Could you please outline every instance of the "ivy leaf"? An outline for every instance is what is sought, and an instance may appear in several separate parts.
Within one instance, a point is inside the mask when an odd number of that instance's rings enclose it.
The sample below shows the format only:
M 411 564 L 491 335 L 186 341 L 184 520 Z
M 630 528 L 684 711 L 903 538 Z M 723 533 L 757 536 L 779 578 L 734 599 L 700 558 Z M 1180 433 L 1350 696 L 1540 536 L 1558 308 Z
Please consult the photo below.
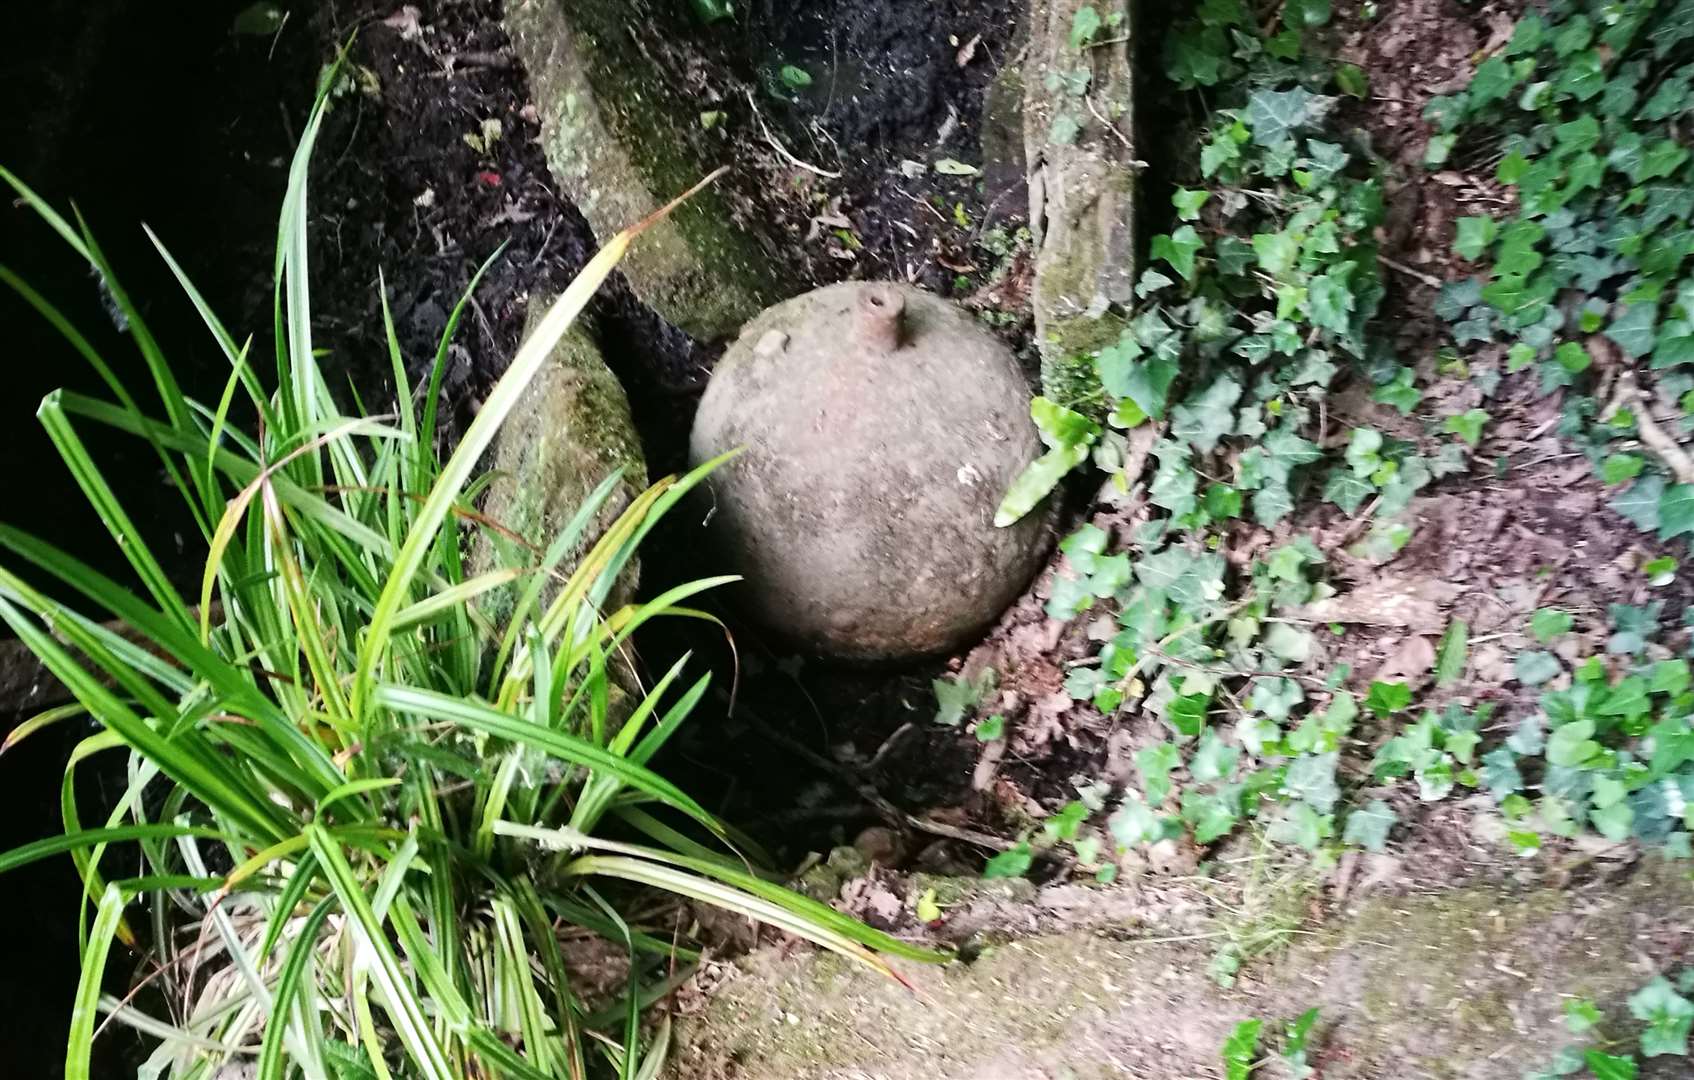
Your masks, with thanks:
M 1573 625 L 1573 618 L 1569 612 L 1552 608 L 1542 608 L 1534 612 L 1530 621 L 1530 628 L 1537 640 L 1544 644 L 1570 631 Z
M 1516 755 L 1507 746 L 1499 746 L 1483 756 L 1480 777 L 1490 792 L 1498 800 L 1520 790 L 1523 785 L 1523 777 L 1517 765 Z
M 1435 670 L 1437 686 L 1446 687 L 1457 681 L 1464 671 L 1468 657 L 1469 627 L 1465 620 L 1454 618 L 1444 633 L 1437 648 L 1437 660 Z
M 1614 319 L 1604 334 L 1632 358 L 1639 358 L 1652 354 L 1655 342 L 1658 312 L 1657 303 L 1642 303 L 1628 304 L 1623 314 Z
M 1658 976 L 1630 998 L 1628 1004 L 1632 1016 L 1648 1025 L 1640 1037 L 1642 1054 L 1648 1058 L 1669 1054 L 1686 1056 L 1690 1028 L 1694 1021 L 1694 1004 L 1677 992 L 1666 978 Z
M 1553 765 L 1569 768 L 1580 767 L 1601 750 L 1600 745 L 1591 738 L 1596 729 L 1594 720 L 1584 718 L 1569 722 L 1555 729 L 1549 737 L 1546 750 L 1547 761 Z
M 1602 1015 L 1594 1003 L 1587 999 L 1580 999 L 1565 1002 L 1564 1009 L 1566 1026 L 1574 1034 L 1581 1035 L 1598 1025 L 1602 1019 Z
M 1313 324 L 1339 335 L 1345 334 L 1349 330 L 1351 314 L 1355 306 L 1355 297 L 1347 281 L 1352 269 L 1352 264 L 1346 264 L 1346 272 L 1331 271 L 1312 279 L 1309 288 L 1308 304 Z
M 1265 527 L 1272 527 L 1294 512 L 1295 507 L 1292 496 L 1285 481 L 1271 481 L 1262 489 L 1254 493 L 1251 501 L 1254 520 Z
M 1300 241 L 1288 232 L 1255 234 L 1251 239 L 1251 244 L 1261 268 L 1272 277 L 1281 278 L 1292 270 L 1299 256 Z
M 1424 159 L 1425 166 L 1434 169 L 1446 163 L 1458 141 L 1458 133 L 1432 135 L 1427 144 Z
M 1197 191 L 1179 187 L 1172 197 L 1173 204 L 1177 211 L 1179 219 L 1183 221 L 1198 221 L 1201 209 L 1210 198 L 1210 192 L 1203 190 Z
M 1073 22 L 1070 34 L 1070 46 L 1072 50 L 1079 50 L 1095 36 L 1101 28 L 1102 21 L 1098 11 L 1091 4 L 1078 8 L 1073 17 Z
M 1178 362 L 1156 351 L 1139 359 L 1143 349 L 1134 339 L 1128 336 L 1118 344 L 1102 349 L 1096 359 L 1096 366 L 1104 389 L 1115 398 L 1131 400 L 1146 416 L 1161 420 L 1165 413 L 1169 389 L 1179 370 Z
M 1188 738 L 1198 737 L 1205 728 L 1211 698 L 1208 694 L 1177 695 L 1170 703 L 1167 710 L 1167 718 L 1179 735 Z
M 1404 683 L 1373 681 L 1370 685 L 1365 702 L 1366 708 L 1379 718 L 1385 718 L 1408 707 L 1412 697 L 1410 688 Z
M 1259 1038 L 1263 1022 L 1258 1019 L 1248 1019 L 1237 1024 L 1222 1048 L 1226 1080 L 1249 1080 L 1257 1058 Z
M 1422 393 L 1415 387 L 1415 372 L 1409 367 L 1399 366 L 1392 380 L 1378 387 L 1371 395 L 1373 401 L 1392 406 L 1403 415 L 1410 415 L 1421 401 Z
M 1608 1054 L 1598 1050 L 1591 1049 L 1586 1051 L 1584 1059 L 1596 1080 L 1636 1080 L 1638 1073 L 1638 1066 L 1632 1057 L 1621 1057 Z
M 1181 816 L 1193 829 L 1195 842 L 1202 845 L 1210 843 L 1232 832 L 1239 820 L 1237 809 L 1231 805 L 1231 799 L 1223 793 L 1206 794 L 1190 789 L 1183 792 Z
M 1357 476 L 1350 470 L 1339 468 L 1332 470 L 1323 491 L 1323 497 L 1338 506 L 1349 515 L 1355 514 L 1366 499 L 1375 493 L 1375 486 L 1369 481 Z
M 1608 456 L 1601 465 L 1601 481 L 1608 486 L 1614 486 L 1637 477 L 1644 467 L 1645 461 L 1640 455 L 1617 453 Z
M 1555 677 L 1562 669 L 1557 658 L 1551 653 L 1543 651 L 1526 651 L 1517 654 L 1514 661 L 1514 673 L 1519 682 L 1526 686 L 1538 686 Z
M 1201 394 L 1193 397 L 1173 410 L 1171 429 L 1172 436 L 1202 452 L 1209 452 L 1215 449 L 1220 439 L 1229 434 L 1235 426 L 1234 406 L 1242 395 L 1242 386 L 1232 378 L 1225 376 L 1217 379 Z
M 1615 511 L 1645 532 L 1655 531 L 1660 525 L 1659 511 L 1660 501 L 1666 487 L 1663 477 L 1656 474 L 1649 474 L 1636 480 L 1631 487 L 1611 500 L 1608 505 Z
M 1288 0 L 1283 12 L 1284 25 L 1291 29 L 1315 28 L 1325 25 L 1329 22 L 1332 14 L 1331 0 Z
M 1202 734 L 1196 750 L 1189 764 L 1189 771 L 1195 780 L 1206 783 L 1227 778 L 1234 768 L 1240 749 L 1227 743 L 1212 729 L 1208 728 Z
M 1261 444 L 1264 451 L 1263 468 L 1266 477 L 1286 480 L 1294 468 L 1317 461 L 1322 457 L 1322 450 L 1314 443 L 1300 436 L 1288 426 L 1278 428 L 1265 436 Z
M 1189 463 L 1189 452 L 1186 446 L 1167 440 L 1162 440 L 1153 448 L 1159 464 L 1149 489 L 1149 502 L 1170 511 L 1173 517 L 1182 518 L 1192 513 L 1198 504 L 1198 478 Z
M 1294 844 L 1308 851 L 1315 851 L 1331 829 L 1330 823 L 1311 806 L 1302 801 L 1286 807 L 1281 815 L 1270 824 L 1266 834 L 1273 842 Z
M 1490 414 L 1480 408 L 1473 408 L 1464 413 L 1449 416 L 1445 422 L 1444 429 L 1447 433 L 1458 435 L 1466 444 L 1473 448 L 1479 443 L 1483 427 L 1490 420 Z
M 1389 832 L 1398 820 L 1396 812 L 1384 800 L 1376 799 L 1363 806 L 1355 809 L 1348 815 L 1343 834 L 1343 843 L 1361 847 L 1370 852 L 1379 853 L 1385 850 Z
M 1680 535 L 1694 532 L 1694 484 L 1676 484 L 1666 488 L 1660 499 L 1658 509 L 1658 535 L 1661 540 L 1668 540 Z
M 1258 90 L 1249 97 L 1247 112 L 1247 121 L 1252 131 L 1253 141 L 1258 145 L 1272 147 L 1292 140 L 1295 134 L 1313 122 L 1318 103 L 1322 100 L 1303 88 L 1296 87 L 1286 91 Z
M 1170 234 L 1155 236 L 1151 245 L 1151 256 L 1155 259 L 1164 259 L 1187 281 L 1193 281 L 1195 270 L 1195 256 L 1204 246 L 1204 242 L 1192 225 L 1184 225 Z
M 1180 752 L 1174 744 L 1166 740 L 1135 752 L 1136 766 L 1142 777 L 1143 788 L 1148 806 L 1159 806 L 1169 794 L 1171 789 L 1170 775 L 1181 763 Z
M 1006 851 L 1000 853 L 989 859 L 982 874 L 984 880 L 1012 878 L 1020 878 L 1026 875 L 1033 863 L 1033 851 L 1030 844 L 1025 841 Z
M 938 707 L 933 721 L 938 725 L 950 727 L 958 726 L 964 718 L 997 684 L 997 676 L 994 668 L 987 668 L 974 680 L 964 678 L 932 680 L 932 687 L 937 699 Z
M 1248 704 L 1252 708 L 1262 712 L 1268 717 L 1277 721 L 1286 720 L 1294 707 L 1305 700 L 1305 695 L 1298 682 L 1282 677 L 1258 678 L 1254 683 Z
M 1459 219 L 1457 223 L 1457 234 L 1453 250 L 1463 258 L 1473 261 L 1481 257 L 1493 243 L 1497 232 L 1497 223 L 1493 218 L 1484 216 L 1473 216 Z
M 1347 63 L 1339 65 L 1335 73 L 1335 79 L 1337 86 L 1344 94 L 1362 100 L 1368 96 L 1369 80 L 1364 70 L 1356 64 Z
M 1340 795 L 1335 776 L 1339 758 L 1339 752 L 1299 756 L 1288 768 L 1283 787 L 1286 792 L 1310 805 L 1322 815 L 1332 811 Z

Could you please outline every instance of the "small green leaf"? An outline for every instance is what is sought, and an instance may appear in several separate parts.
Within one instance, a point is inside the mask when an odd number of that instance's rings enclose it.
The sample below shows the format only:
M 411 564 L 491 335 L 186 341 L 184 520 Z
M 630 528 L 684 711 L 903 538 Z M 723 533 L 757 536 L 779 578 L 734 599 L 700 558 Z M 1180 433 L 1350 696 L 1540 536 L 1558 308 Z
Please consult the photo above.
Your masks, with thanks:
M 938 902 L 935 888 L 927 888 L 920 894 L 914 908 L 914 913 L 919 921 L 926 924 L 933 924 L 942 918 L 943 912 Z
M 1491 246 L 1497 234 L 1497 223 L 1493 218 L 1484 216 L 1473 216 L 1458 219 L 1454 250 L 1463 258 L 1473 261 L 1479 259 Z
M 1595 731 L 1595 721 L 1584 718 L 1567 723 L 1555 729 L 1548 739 L 1546 755 L 1550 764 L 1568 768 L 1582 766 L 1602 749 L 1591 737 Z
M 286 13 L 279 4 L 265 0 L 261 0 L 242 9 L 235 17 L 232 27 L 233 32 L 240 35 L 263 36 L 270 36 L 279 31 L 286 21 Z
M 1202 208 L 1211 197 L 1209 192 L 1204 190 L 1191 190 L 1179 187 L 1172 197 L 1172 202 L 1178 213 L 1179 219 L 1183 221 L 1193 221 L 1198 220 Z
M 1258 90 L 1251 95 L 1248 102 L 1247 121 L 1251 129 L 1253 141 L 1260 146 L 1273 147 L 1290 140 L 1294 135 L 1312 122 L 1319 103 L 1324 101 L 1303 88 L 1296 87 L 1286 91 Z
M 1600 1023 L 1602 1016 L 1595 1004 L 1587 999 L 1567 1000 L 1564 1005 L 1566 1027 L 1574 1034 L 1584 1034 Z
M 1623 314 L 1614 319 L 1604 334 L 1633 358 L 1645 357 L 1652 353 L 1656 342 L 1658 310 L 1656 303 L 1641 302 L 1627 305 Z
M 1251 242 L 1261 268 L 1269 275 L 1279 278 L 1290 273 L 1299 257 L 1300 245 L 1298 239 L 1286 232 L 1255 234 Z
M 1237 1024 L 1222 1049 L 1226 1080 L 1249 1080 L 1257 1058 L 1259 1038 L 1263 1022 L 1258 1019 L 1248 1019 Z
M 995 741 L 1004 737 L 1006 725 L 1005 717 L 1001 714 L 995 714 L 980 722 L 976 727 L 975 734 L 978 741 L 985 743 Z
M 1457 681 L 1463 675 L 1468 657 L 1469 627 L 1465 620 L 1454 618 L 1439 642 L 1435 669 L 1437 686 L 1446 687 Z
M 943 158 L 934 162 L 932 166 L 935 173 L 943 175 L 967 177 L 980 175 L 980 168 L 951 158 Z
M 1369 95 L 1369 79 L 1363 69 L 1355 64 L 1345 63 L 1338 66 L 1334 75 L 1337 87 L 1346 95 L 1362 100 Z
M 1078 50 L 1093 39 L 1102 27 L 1102 20 L 1096 8 L 1091 5 L 1084 5 L 1075 11 L 1069 39 L 1071 49 Z
M 1233 431 L 1235 424 L 1234 408 L 1242 393 L 1242 386 L 1232 378 L 1225 376 L 1217 379 L 1200 394 L 1190 396 L 1189 400 L 1172 411 L 1171 436 L 1186 443 L 1207 454 L 1215 449 L 1220 439 Z
M 1554 352 L 1554 359 L 1564 371 L 1572 375 L 1579 374 L 1591 366 L 1592 360 L 1585 347 L 1578 342 L 1568 341 L 1561 344 Z
M 1526 686 L 1538 686 L 1555 677 L 1562 669 L 1558 659 L 1551 653 L 1543 651 L 1526 651 L 1518 653 L 1514 661 L 1514 673 L 1519 682 Z
M 1596 1080 L 1637 1080 L 1638 1068 L 1634 1058 L 1616 1056 L 1597 1050 L 1591 1049 L 1586 1051 L 1584 1059 Z
M 1661 540 L 1668 540 L 1680 535 L 1694 533 L 1694 484 L 1675 484 L 1665 489 L 1659 503 L 1659 518 L 1658 535 Z
M 1353 810 L 1348 816 L 1343 835 L 1343 843 L 1363 847 L 1366 851 L 1379 852 L 1385 851 L 1388 834 L 1398 819 L 1396 813 L 1384 800 L 1376 799 L 1363 806 Z
M 1542 608 L 1533 613 L 1530 620 L 1530 628 L 1537 640 L 1544 644 L 1570 631 L 1573 625 L 1573 618 L 1569 612 L 1553 608 Z
M 1407 708 L 1411 703 L 1412 696 L 1410 688 L 1404 683 L 1373 681 L 1370 685 L 1365 702 L 1366 708 L 1378 717 L 1383 718 Z
M 1424 156 L 1424 163 L 1426 167 L 1433 168 L 1439 167 L 1447 162 L 1458 140 L 1458 133 L 1436 134 L 1429 139 Z
M 1378 387 L 1371 395 L 1373 401 L 1392 406 L 1403 415 L 1410 415 L 1421 401 L 1422 393 L 1415 387 L 1415 372 L 1410 367 L 1400 366 L 1391 381 Z
M 783 83 L 791 89 L 801 89 L 811 86 L 813 82 L 812 76 L 804 69 L 794 65 L 783 65 L 779 71 L 779 76 Z
M 1640 1038 L 1641 1050 L 1644 1057 L 1668 1055 L 1686 1056 L 1691 1024 L 1694 1024 L 1694 1004 L 1680 994 L 1664 976 L 1658 976 L 1629 999 L 1629 1009 L 1633 1017 L 1648 1024 Z
M 1296 802 L 1284 808 L 1282 814 L 1273 821 L 1267 830 L 1267 835 L 1273 842 L 1292 844 L 1308 851 L 1316 851 L 1324 839 L 1331 834 L 1331 820 L 1304 802 Z
M 1479 443 L 1483 427 L 1490 419 L 1490 414 L 1480 408 L 1473 408 L 1464 413 L 1449 416 L 1445 422 L 1444 429 L 1447 433 L 1458 435 L 1465 443 L 1473 448 Z
M 1633 479 L 1641 473 L 1645 463 L 1643 458 L 1639 455 L 1623 453 L 1615 453 L 1608 456 L 1602 464 L 1601 477 L 1604 484 L 1611 486 Z
M 1192 281 L 1195 273 L 1196 253 L 1204 248 L 1204 242 L 1192 225 L 1185 225 L 1168 234 L 1154 237 L 1150 248 L 1151 256 L 1156 259 L 1165 259 L 1185 280 Z
M 982 874 L 984 880 L 1025 877 L 1033 863 L 1033 852 L 1030 844 L 1025 840 L 1012 848 L 992 857 L 986 864 Z
M 986 669 L 973 681 L 962 676 L 952 679 L 934 679 L 931 686 L 939 704 L 933 721 L 940 726 L 957 727 L 969 712 L 992 691 L 997 683 L 997 672 L 991 667 Z

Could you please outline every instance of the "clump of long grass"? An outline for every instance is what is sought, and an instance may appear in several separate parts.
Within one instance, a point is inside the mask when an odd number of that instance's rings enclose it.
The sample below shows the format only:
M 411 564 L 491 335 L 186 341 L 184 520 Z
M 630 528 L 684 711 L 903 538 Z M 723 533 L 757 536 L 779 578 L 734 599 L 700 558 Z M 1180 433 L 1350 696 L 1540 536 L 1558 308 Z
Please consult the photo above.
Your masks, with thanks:
M 613 709 L 610 681 L 634 632 L 656 617 L 708 618 L 685 605 L 726 578 L 698 580 L 608 614 L 601 605 L 647 533 L 713 466 L 659 481 L 633 502 L 573 566 L 562 566 L 620 480 L 609 475 L 557 538 L 528 564 L 468 568 L 464 554 L 487 524 L 473 510 L 477 463 L 522 391 L 643 226 L 613 238 L 551 308 L 445 462 L 436 451 L 436 394 L 454 312 L 419 411 L 384 307 L 398 411 L 384 418 L 340 411 L 314 355 L 307 283 L 307 163 L 327 105 L 320 93 L 290 172 L 275 254 L 275 386 L 261 378 L 250 339 L 239 346 L 155 237 L 154 241 L 231 364 L 228 384 L 215 408 L 190 400 L 79 215 L 73 226 L 4 169 L 0 177 L 103 277 L 146 362 L 164 415 L 150 416 L 80 333 L 45 299 L 2 267 L 0 272 L 105 378 L 112 401 L 60 390 L 42 402 L 39 419 L 128 562 L 139 591 L 12 527 L 0 527 L 0 550 L 59 581 L 81 600 L 66 605 L 0 567 L 0 616 L 76 697 L 16 729 L 10 741 L 83 714 L 97 726 L 72 752 L 62 786 L 64 834 L 0 855 L 0 871 L 68 852 L 87 889 L 79 920 L 82 964 L 65 1060 L 67 1080 L 84 1080 L 103 1015 L 157 1040 L 142 1076 L 210 1080 L 229 1065 L 254 1064 L 259 1079 L 653 1076 L 664 1056 L 667 1027 L 640 1024 L 641 1009 L 668 987 L 643 956 L 686 961 L 692 953 L 625 914 L 638 890 L 657 889 L 766 922 L 887 972 L 883 954 L 936 958 L 789 891 L 751 868 L 728 828 L 647 765 L 706 693 L 710 675 L 685 678 L 686 657 L 645 689 L 628 715 Z M 111 427 L 145 443 L 184 498 L 208 553 L 197 596 L 185 597 L 147 546 L 77 432 L 86 423 Z M 590 1010 L 559 941 L 565 933 L 593 933 L 629 952 L 630 985 L 615 1007 Z M 81 762 L 125 753 L 127 784 L 102 821 L 84 822 L 73 785 Z M 114 941 L 142 950 L 141 994 L 119 999 L 101 991 Z M 493 589 L 517 590 L 515 611 L 495 626 L 476 602 Z M 258 419 L 252 432 L 231 421 L 238 395 Z

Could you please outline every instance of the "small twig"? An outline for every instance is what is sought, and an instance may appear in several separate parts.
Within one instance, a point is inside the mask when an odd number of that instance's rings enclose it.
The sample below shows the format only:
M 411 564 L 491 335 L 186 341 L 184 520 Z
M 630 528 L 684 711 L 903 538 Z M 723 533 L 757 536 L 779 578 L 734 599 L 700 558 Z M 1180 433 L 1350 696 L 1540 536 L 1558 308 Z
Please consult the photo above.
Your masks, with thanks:
M 909 734 L 916 730 L 916 725 L 912 722 L 907 722 L 902 724 L 886 738 L 864 767 L 865 772 L 874 771 L 886 757 L 891 753 L 895 746 Z
M 910 827 L 926 833 L 975 845 L 997 851 L 1007 851 L 1016 846 L 1016 842 L 988 834 L 922 819 L 912 815 L 905 815 L 904 820 Z
M 793 155 L 777 138 L 766 124 L 754 98 L 751 90 L 747 90 L 746 95 L 750 108 L 764 135 L 766 140 L 777 153 L 792 165 L 826 179 L 838 179 L 843 175 L 840 171 L 832 172 L 810 164 Z
M 1694 484 L 1694 460 L 1680 443 L 1660 426 L 1650 413 L 1654 402 L 1638 385 L 1634 368 L 1625 367 L 1620 373 L 1615 392 L 1605 414 L 1615 413 L 1620 407 L 1637 406 L 1633 411 L 1641 443 L 1654 453 L 1682 484 Z
M 1328 546 L 1332 550 L 1340 549 L 1353 542 L 1371 521 L 1377 507 L 1383 499 L 1379 493 L 1348 525 Z
M 1133 155 L 1134 148 L 1128 137 L 1123 134 L 1114 123 L 1107 119 L 1098 109 L 1095 105 L 1091 95 L 1084 95 L 1084 102 L 1090 112 L 1102 125 L 1118 139 L 1129 152 Z
M 827 774 L 835 777 L 849 790 L 859 795 L 887 824 L 902 832 L 906 826 L 906 816 L 871 784 L 863 780 L 855 770 L 820 753 L 802 742 L 787 735 L 737 702 L 732 714 L 754 727 L 763 737 L 795 754 Z M 727 696 L 720 690 L 717 696 L 727 700 Z
M 1378 259 L 1384 265 L 1417 280 L 1431 288 L 1440 289 L 1443 284 L 1441 279 L 1383 255 L 1379 255 Z

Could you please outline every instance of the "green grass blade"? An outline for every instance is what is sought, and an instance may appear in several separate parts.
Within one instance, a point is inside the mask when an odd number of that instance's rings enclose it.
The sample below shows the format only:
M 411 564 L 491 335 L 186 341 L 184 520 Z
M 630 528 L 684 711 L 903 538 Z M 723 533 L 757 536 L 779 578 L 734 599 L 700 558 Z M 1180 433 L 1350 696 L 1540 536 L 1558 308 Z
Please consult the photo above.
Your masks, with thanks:
M 86 713 L 86 709 L 79 702 L 74 702 L 48 709 L 18 724 L 0 743 L 0 755 L 12 749 L 26 738 L 38 731 L 62 720 Z
M 167 615 L 174 619 L 189 620 L 187 607 L 128 515 L 70 424 L 60 402 L 59 393 L 55 392 L 42 401 L 38 417 L 85 495 L 146 588 Z
M 722 827 L 711 814 L 677 787 L 643 767 L 634 765 L 588 742 L 509 716 L 485 705 L 424 690 L 386 685 L 379 687 L 374 700 L 383 707 L 452 722 L 539 750 L 559 759 L 616 776 L 623 784 L 641 791 L 696 820 L 717 835 L 722 835 Z
M 80 974 L 71 1012 L 64 1071 L 65 1080 L 90 1080 L 93 1037 L 99 1014 L 98 1006 L 108 953 L 128 900 L 115 884 L 107 887 L 100 901 L 88 942 L 82 954 Z
M 321 825 L 305 826 L 312 849 L 370 963 L 370 971 L 384 997 L 385 1012 L 394 1025 L 396 1035 L 425 1080 L 456 1080 L 446 1056 L 432 1031 L 420 1000 L 404 973 L 386 932 L 338 843 Z
M 0 873 L 8 872 L 45 858 L 106 844 L 146 839 L 169 839 L 181 836 L 193 836 L 206 839 L 227 839 L 225 831 L 208 827 L 158 823 L 153 823 L 84 830 L 74 834 L 48 837 L 0 853 Z
M 290 948 L 274 987 L 274 1013 L 264 1035 L 257 1067 L 257 1080 L 283 1080 L 285 1034 L 290 1023 L 299 1023 L 303 1029 L 305 1018 L 297 1012 L 295 999 L 303 977 L 306 973 L 322 927 L 336 906 L 334 897 L 326 897 L 318 903 L 307 917 Z

